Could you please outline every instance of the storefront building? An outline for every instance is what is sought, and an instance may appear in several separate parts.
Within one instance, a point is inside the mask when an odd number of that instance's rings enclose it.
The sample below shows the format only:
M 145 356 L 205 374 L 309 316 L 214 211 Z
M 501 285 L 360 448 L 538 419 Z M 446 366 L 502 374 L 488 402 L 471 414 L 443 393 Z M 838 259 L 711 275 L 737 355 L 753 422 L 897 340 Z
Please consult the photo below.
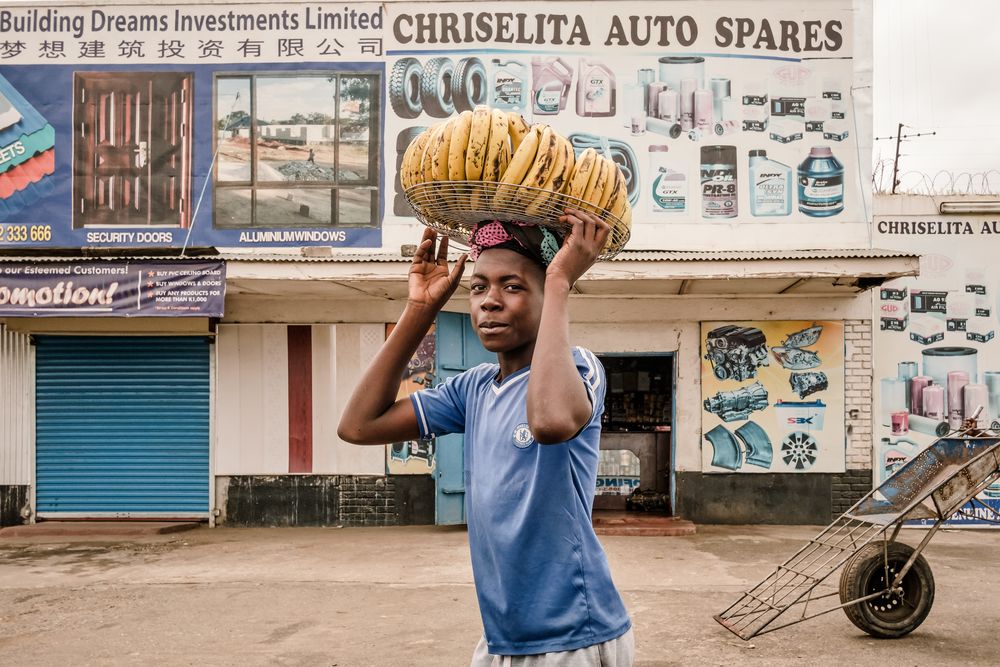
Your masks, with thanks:
M 660 3 L 593 3 L 593 12 L 543 15 L 514 1 L 497 13 L 472 2 L 437 13 L 422 3 L 356 4 L 340 15 L 293 3 L 274 8 L 250 4 L 228 16 L 208 6 L 178 4 L 165 20 L 123 5 L 119 13 L 139 21 L 127 45 L 94 28 L 97 4 L 58 8 L 68 28 L 83 20 L 80 42 L 53 39 L 24 13 L 24 48 L 9 56 L 0 89 L 12 110 L 0 138 L 17 155 L 0 222 L 0 354 L 0 523 L 62 518 L 141 517 L 195 518 L 226 525 L 385 525 L 464 522 L 461 437 L 360 448 L 340 441 L 335 432 L 346 399 L 404 307 L 407 263 L 421 230 L 403 199 L 398 178 L 402 151 L 421 130 L 480 103 L 515 111 L 568 135 L 577 151 L 598 146 L 626 172 L 634 216 L 629 248 L 612 261 L 599 263 L 577 284 L 571 302 L 573 339 L 600 357 L 609 378 L 597 509 L 621 509 L 632 503 L 702 522 L 822 523 L 869 487 L 872 474 L 872 287 L 918 272 L 917 253 L 872 244 L 868 160 L 870 139 L 871 6 L 860 0 L 733 2 L 676 4 L 667 18 Z M 110 309 L 55 312 L 51 303 L 10 298 L 43 285 L 4 270 L 23 266 L 105 268 L 118 262 L 139 276 L 130 297 L 153 304 L 157 312 Z M 487 359 L 467 321 L 467 291 L 462 286 L 400 379 L 401 397 Z M 187 277 L 178 301 L 141 275 L 154 265 Z M 222 285 L 190 287 L 195 266 L 217 264 Z M 245 38 L 221 39 L 207 24 L 248 21 Z M 48 58 L 53 41 L 65 42 L 65 58 Z

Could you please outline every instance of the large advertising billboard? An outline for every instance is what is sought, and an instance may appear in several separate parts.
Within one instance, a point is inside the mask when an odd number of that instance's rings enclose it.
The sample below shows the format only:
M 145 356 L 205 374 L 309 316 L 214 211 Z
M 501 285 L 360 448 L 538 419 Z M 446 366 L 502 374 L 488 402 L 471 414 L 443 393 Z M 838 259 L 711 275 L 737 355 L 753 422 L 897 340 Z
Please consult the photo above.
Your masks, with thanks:
M 383 246 L 386 228 L 413 225 L 397 175 L 403 151 L 418 131 L 481 104 L 521 113 L 530 122 L 544 122 L 571 139 L 578 154 L 592 146 L 618 162 L 627 179 L 637 242 L 647 247 L 673 247 L 687 234 L 693 245 L 747 247 L 759 242 L 800 247 L 842 242 L 845 228 L 866 225 L 857 137 L 871 114 L 853 98 L 855 5 L 852 1 L 690 2 L 501 3 L 352 3 L 334 7 L 295 3 L 192 5 L 26 4 L 0 9 L 0 247 L 252 247 L 320 245 L 373 248 Z
M 991 241 L 1000 231 L 1000 221 L 988 216 L 895 215 L 875 217 L 875 246 L 911 251 L 920 255 L 920 276 L 886 282 L 875 294 L 875 335 L 874 482 L 876 486 L 914 456 L 942 436 L 962 427 L 964 420 L 978 414 L 978 427 L 1000 427 L 1000 351 L 995 340 L 1000 314 L 1000 275 Z M 971 504 L 950 520 L 953 524 L 990 526 L 1000 512 L 1000 484 L 993 484 L 979 496 L 980 505 Z

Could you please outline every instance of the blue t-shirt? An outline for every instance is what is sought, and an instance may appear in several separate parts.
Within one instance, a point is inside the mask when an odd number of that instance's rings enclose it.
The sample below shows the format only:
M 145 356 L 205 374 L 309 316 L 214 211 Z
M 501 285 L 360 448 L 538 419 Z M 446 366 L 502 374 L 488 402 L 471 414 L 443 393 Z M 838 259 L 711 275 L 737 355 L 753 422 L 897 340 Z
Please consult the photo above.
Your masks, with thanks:
M 410 395 L 422 437 L 464 432 L 465 501 L 473 572 L 487 641 L 491 655 L 524 655 L 577 649 L 614 639 L 630 629 L 630 619 L 611 578 L 606 556 L 593 530 L 591 516 L 599 457 L 600 422 L 606 387 L 603 368 L 591 351 L 574 347 L 573 356 L 594 408 L 589 421 L 576 437 L 561 444 L 539 445 L 533 438 L 527 424 L 527 390 L 530 366 L 497 383 L 498 364 L 483 364 L 451 378 L 438 387 Z

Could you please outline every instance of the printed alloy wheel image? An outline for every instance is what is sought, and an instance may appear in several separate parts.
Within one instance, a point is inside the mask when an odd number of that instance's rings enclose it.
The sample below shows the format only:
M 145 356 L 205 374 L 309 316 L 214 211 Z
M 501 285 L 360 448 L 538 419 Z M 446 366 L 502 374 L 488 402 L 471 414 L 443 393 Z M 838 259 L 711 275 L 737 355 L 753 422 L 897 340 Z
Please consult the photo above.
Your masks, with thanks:
M 411 57 L 399 59 L 393 66 L 389 82 L 389 96 L 392 109 L 401 118 L 410 119 L 418 117 L 422 111 L 421 92 L 421 83 L 423 72 L 418 60 Z
M 844 612 L 855 626 L 875 638 L 899 638 L 915 630 L 926 618 L 931 608 L 935 592 L 934 579 L 928 564 L 921 554 L 917 556 L 911 568 L 903 578 L 897 590 L 891 591 L 886 590 L 914 553 L 914 549 L 907 544 L 876 542 L 865 546 L 846 564 L 841 577 L 839 595 L 842 604 L 882 592 L 879 596 L 844 607 Z
M 785 464 L 797 470 L 804 470 L 810 468 L 815 462 L 818 456 L 818 445 L 815 439 L 807 433 L 800 431 L 789 433 L 783 440 L 781 446 L 781 457 Z

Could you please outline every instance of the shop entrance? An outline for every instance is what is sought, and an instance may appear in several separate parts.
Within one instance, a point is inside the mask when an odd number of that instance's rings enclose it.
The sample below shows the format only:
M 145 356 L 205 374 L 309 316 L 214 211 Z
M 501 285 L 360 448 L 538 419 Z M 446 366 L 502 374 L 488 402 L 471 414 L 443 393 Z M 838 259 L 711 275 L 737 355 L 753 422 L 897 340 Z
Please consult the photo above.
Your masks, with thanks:
M 36 337 L 36 514 L 41 519 L 111 518 L 205 519 L 209 514 L 209 460 L 210 344 L 204 337 L 40 336 Z
M 670 354 L 597 355 L 604 366 L 608 383 L 602 420 L 601 453 L 594 510 L 631 510 L 672 514 L 672 475 L 674 383 L 674 356 Z

